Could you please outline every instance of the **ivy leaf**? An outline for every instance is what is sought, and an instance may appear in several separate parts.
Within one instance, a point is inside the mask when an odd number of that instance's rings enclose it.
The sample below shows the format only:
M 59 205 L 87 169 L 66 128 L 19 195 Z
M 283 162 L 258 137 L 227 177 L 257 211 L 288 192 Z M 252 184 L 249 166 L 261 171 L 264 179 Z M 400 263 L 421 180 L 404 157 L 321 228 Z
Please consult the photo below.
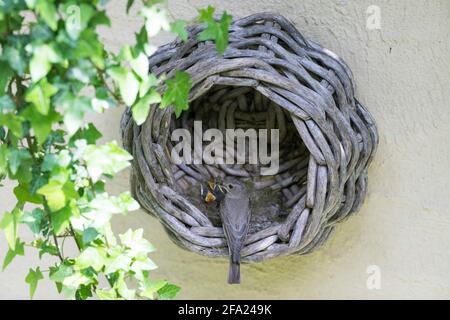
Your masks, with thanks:
M 58 248 L 54 245 L 50 244 L 48 241 L 44 241 L 41 239 L 39 239 L 35 241 L 35 245 L 38 250 L 39 248 L 39 258 L 41 259 L 43 255 L 47 253 L 48 254 L 52 256 L 59 256 L 59 252 Z
M 35 270 L 34 270 L 30 268 L 29 272 L 25 279 L 26 283 L 28 283 L 30 286 L 30 298 L 32 299 L 35 293 L 37 286 L 38 282 L 44 278 L 42 272 L 41 272 L 39 267 Z
M 140 99 L 139 100 L 132 108 L 132 115 L 137 125 L 140 125 L 144 123 L 149 113 L 151 103 L 152 104 L 158 103 L 161 101 L 161 97 L 157 91 L 155 90 L 151 90 L 147 95 Z
M 144 16 L 145 20 L 145 24 L 148 36 L 150 37 L 154 36 L 160 32 L 161 30 L 168 31 L 170 30 L 170 25 L 167 16 L 166 11 L 160 9 L 155 6 L 147 7 L 142 8 L 140 12 L 142 16 Z
M 16 208 L 10 213 L 6 211 L 0 223 L 0 229 L 4 229 L 5 237 L 11 250 L 16 250 L 15 244 L 16 246 L 17 238 L 18 226 L 23 213 L 20 209 Z
M 117 294 L 115 289 L 106 290 L 102 289 L 97 289 L 96 292 L 97 296 L 102 300 L 113 300 L 117 299 Z
M 42 18 L 49 27 L 54 31 L 56 31 L 57 27 L 57 23 L 58 17 L 55 4 L 50 0 L 37 0 L 35 7 L 37 11 Z
M 59 234 L 63 232 L 69 225 L 69 220 L 72 215 L 71 208 L 70 206 L 65 206 L 64 208 L 60 210 L 55 212 L 51 212 L 51 223 L 55 234 Z
M 7 61 L 10 67 L 14 70 L 21 76 L 23 76 L 26 66 L 26 61 L 22 54 L 21 53 L 18 48 L 7 46 L 9 47 L 4 48 L 1 59 Z
M 126 11 L 127 15 L 129 12 L 129 11 L 134 3 L 134 0 L 127 0 Z
M 189 92 L 192 86 L 189 74 L 185 72 L 177 70 L 174 78 L 166 80 L 167 88 L 163 96 L 160 107 L 165 108 L 173 104 L 175 107 L 175 113 L 178 118 L 181 115 L 182 111 L 188 109 L 188 102 Z
M 12 261 L 16 256 L 21 255 L 19 256 L 24 256 L 24 243 L 17 239 L 15 247 L 15 250 L 9 249 L 5 256 L 5 258 L 3 262 L 2 270 L 3 272 Z
M 30 71 L 31 77 L 33 82 L 36 82 L 47 75 L 51 68 L 52 63 L 56 63 L 61 61 L 60 57 L 57 53 L 52 46 L 45 44 L 33 48 L 33 56 L 30 62 Z
M 16 174 L 23 161 L 31 159 L 31 155 L 28 150 L 24 149 L 17 149 L 13 148 L 15 149 L 10 149 L 8 156 L 9 168 L 13 176 L 14 175 Z
M 154 295 L 160 290 L 168 284 L 167 281 L 163 280 L 157 281 L 153 281 L 147 278 L 145 278 L 140 284 L 140 291 L 141 289 L 140 295 L 149 299 L 154 299 Z
M 15 109 L 15 105 L 13 101 L 10 96 L 6 95 L 0 97 L 0 113 L 12 111 Z M 0 71 L 0 77 L 1 75 L 1 69 Z M 0 66 L 1 68 L 1 63 Z
M 83 155 L 83 158 L 86 163 L 87 170 L 94 183 L 95 181 L 96 183 L 102 174 L 113 175 L 122 170 L 130 165 L 129 161 L 132 160 L 131 155 L 123 149 L 119 147 L 115 141 L 113 141 L 105 145 L 99 147 L 92 145 L 88 145 Z
M 0 61 L 0 94 L 2 94 L 5 92 L 6 86 L 8 83 L 10 79 L 13 74 L 13 72 L 6 62 Z M 1 110 L 1 106 L 0 108 Z
M 76 59 L 82 59 L 87 58 L 91 60 L 95 65 L 97 67 L 102 70 L 104 69 L 105 63 L 104 51 L 102 42 L 100 42 L 97 35 L 95 31 L 89 28 L 85 28 L 79 35 L 77 45 L 72 52 L 72 53 Z
M 135 49 L 138 51 L 145 51 L 145 48 L 148 43 L 148 37 L 146 28 L 143 26 L 138 33 L 135 34 L 136 38 L 136 44 Z
M 87 144 L 95 144 L 97 140 L 101 138 L 102 134 L 98 131 L 94 124 L 90 123 L 86 126 L 87 127 L 81 128 L 72 136 L 69 144 L 70 146 L 74 146 L 75 141 L 78 140 L 82 139 L 86 140 Z
M 33 233 L 33 234 L 38 235 L 42 230 L 43 221 L 45 214 L 45 212 L 41 209 L 37 208 L 30 212 L 25 212 L 22 218 L 21 222 L 27 225 Z
M 76 40 L 79 36 L 80 32 L 86 28 L 89 22 L 96 12 L 91 5 L 84 3 L 80 5 L 75 5 L 70 2 L 63 7 L 63 11 L 67 13 L 67 16 L 65 20 L 65 28 L 68 34 L 72 40 Z
M 228 41 L 229 37 L 228 34 L 230 25 L 233 17 L 224 11 L 219 22 L 215 21 L 213 15 L 215 10 L 210 6 L 206 9 L 200 9 L 199 20 L 202 22 L 206 23 L 206 27 L 198 36 L 199 41 L 211 40 L 215 40 L 216 48 L 219 54 L 223 54 L 228 45 Z
M 133 257 L 146 257 L 147 254 L 154 251 L 153 245 L 145 239 L 143 237 L 143 229 L 141 228 L 134 231 L 129 228 L 126 233 L 119 235 L 122 244 L 129 249 L 129 254 Z
M 68 93 L 59 97 L 55 103 L 56 104 L 61 105 L 64 113 L 63 117 L 63 121 L 70 136 L 76 133 L 78 129 L 82 126 L 85 113 L 92 110 L 91 105 L 91 101 L 89 97 L 83 96 L 79 96 L 75 97 L 72 93 Z
M 36 204 L 42 204 L 43 202 L 43 198 L 39 195 L 35 194 L 31 194 L 30 189 L 30 187 L 28 183 L 21 183 L 16 187 L 14 189 L 14 194 L 19 202 L 20 203 L 24 204 L 24 203 L 28 202 Z
M 69 199 L 78 199 L 79 197 L 78 193 L 75 191 L 74 186 L 72 182 L 68 181 L 64 183 L 56 179 L 52 179 L 45 185 L 37 190 L 37 193 L 44 196 L 46 199 L 50 210 L 57 214 L 56 210 L 58 211 L 64 208 Z M 70 208 L 66 208 L 70 213 Z M 62 213 L 66 214 L 67 210 Z
M 42 145 L 46 140 L 52 129 L 53 124 L 61 120 L 60 114 L 53 110 L 48 111 L 48 115 L 44 115 L 37 110 L 37 109 L 32 107 L 28 107 L 22 114 L 25 118 L 25 119 L 29 120 L 33 129 L 38 142 L 38 145 Z
M 176 297 L 181 288 L 173 284 L 166 284 L 165 286 L 157 291 L 159 296 L 159 299 L 162 300 L 170 300 Z
M 59 266 L 50 268 L 50 280 L 51 280 L 57 283 L 63 283 L 64 279 L 72 275 L 73 273 L 73 268 L 70 266 L 64 264 L 60 264 Z
M 56 87 L 49 83 L 45 77 L 39 82 L 31 88 L 27 90 L 25 97 L 25 101 L 32 103 L 36 108 L 38 112 L 44 115 L 48 114 L 50 107 L 50 98 L 58 91 Z
M 125 103 L 130 106 L 135 102 L 139 89 L 139 82 L 134 73 L 130 71 L 123 67 L 114 67 L 110 69 L 109 68 L 108 72 L 113 79 L 118 83 L 119 87 L 120 93 Z
M 49 208 L 53 211 L 57 211 L 65 207 L 66 201 L 66 197 L 63 190 L 63 184 L 59 181 L 55 180 L 51 180 L 49 183 L 37 190 L 37 193 L 44 196 L 48 203 Z
M 171 32 L 177 35 L 182 41 L 187 42 L 188 38 L 188 33 L 186 29 L 186 21 L 180 19 L 171 24 Z
M 106 253 L 105 249 L 98 247 L 96 248 L 92 247 L 88 247 L 82 251 L 80 255 L 76 258 L 75 266 L 81 270 L 87 268 L 91 267 L 98 272 L 105 264 L 106 257 Z
M 140 52 L 138 56 L 130 61 L 130 66 L 131 66 L 133 70 L 140 78 L 144 80 L 148 77 L 149 67 L 148 57 L 142 52 Z
M 83 244 L 86 245 L 90 244 L 92 241 L 96 239 L 99 234 L 97 230 L 95 228 L 89 227 L 83 231 L 82 238 Z
M 0 176 L 8 174 L 7 173 L 8 164 L 7 161 L 9 153 L 9 149 L 8 149 L 6 144 L 2 144 L 1 146 L 0 144 Z
M 0 113 L 0 126 L 4 126 L 8 128 L 17 138 L 21 138 L 23 133 L 22 119 L 21 117 L 11 113 L 5 113 L 7 114 Z

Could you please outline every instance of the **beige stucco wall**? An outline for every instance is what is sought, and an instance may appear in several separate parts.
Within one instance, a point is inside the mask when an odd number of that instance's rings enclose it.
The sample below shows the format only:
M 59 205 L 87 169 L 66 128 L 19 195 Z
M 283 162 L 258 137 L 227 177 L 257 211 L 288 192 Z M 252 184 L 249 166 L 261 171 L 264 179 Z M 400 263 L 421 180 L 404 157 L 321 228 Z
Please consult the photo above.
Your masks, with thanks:
M 259 11 L 276 11 L 291 19 L 305 35 L 321 43 L 344 58 L 353 70 L 357 85 L 357 96 L 376 118 L 380 134 L 380 147 L 369 172 L 369 193 L 360 213 L 340 225 L 328 243 L 318 251 L 307 256 L 295 256 L 243 267 L 243 284 L 239 286 L 226 286 L 227 262 L 209 259 L 181 250 L 171 242 L 155 219 L 142 212 L 115 219 L 115 230 L 123 231 L 130 227 L 143 227 L 147 238 L 158 248 L 153 257 L 160 267 L 153 276 L 167 278 L 182 286 L 183 290 L 179 297 L 187 299 L 281 298 L 286 299 L 337 298 L 450 298 L 450 52 L 450 0 L 444 0 L 320 0 L 169 0 L 169 7 L 174 17 L 188 19 L 195 17 L 196 9 L 211 4 L 236 16 L 243 16 Z M 26 258 L 18 258 L 5 273 L 0 273 L 0 298 L 28 298 L 28 288 L 24 281 L 28 267 L 38 264 L 37 254 L 30 249 Z M 109 5 L 112 16 L 113 31 L 103 32 L 105 41 L 114 48 L 131 40 L 141 21 L 134 16 L 122 14 L 125 0 L 116 0 Z M 106 134 L 105 139 L 119 139 L 118 128 L 121 109 L 93 119 Z M 366 25 L 366 10 L 371 5 L 377 5 L 381 10 L 381 30 L 367 30 Z M 377 265 L 381 273 L 381 290 L 368 290 L 366 284 L 368 276 L 367 267 Z M 56 294 L 52 283 L 45 281 L 38 286 L 36 297 L 47 299 L 61 298 Z M 0 191 L 1 210 L 10 209 L 14 204 L 10 185 Z M 116 192 L 128 189 L 128 175 L 124 173 L 110 185 L 110 191 Z M 0 260 L 4 256 L 6 245 L 3 236 L 0 236 Z M 161 36 L 155 40 L 159 45 L 169 40 L 169 36 Z

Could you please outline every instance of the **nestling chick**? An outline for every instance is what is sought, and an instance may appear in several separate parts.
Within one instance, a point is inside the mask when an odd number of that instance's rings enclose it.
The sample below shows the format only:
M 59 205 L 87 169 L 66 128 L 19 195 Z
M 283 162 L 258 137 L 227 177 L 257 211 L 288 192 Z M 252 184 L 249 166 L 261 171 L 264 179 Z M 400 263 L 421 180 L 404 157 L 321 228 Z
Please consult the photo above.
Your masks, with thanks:
M 240 269 L 241 253 L 249 228 L 251 214 L 250 207 L 250 198 L 249 193 L 244 183 L 234 178 L 225 178 L 222 186 L 225 191 L 224 199 L 220 203 L 220 215 L 222 222 L 223 228 L 228 245 L 229 251 L 230 262 L 228 280 L 229 284 L 240 284 Z

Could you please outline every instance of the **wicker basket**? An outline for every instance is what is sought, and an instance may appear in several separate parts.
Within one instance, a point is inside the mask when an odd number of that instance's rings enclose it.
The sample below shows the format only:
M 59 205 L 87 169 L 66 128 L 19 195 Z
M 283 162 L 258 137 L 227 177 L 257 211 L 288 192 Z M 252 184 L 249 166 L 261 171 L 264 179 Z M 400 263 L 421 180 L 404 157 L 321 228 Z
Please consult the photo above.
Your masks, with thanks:
M 305 254 L 320 246 L 328 237 L 336 224 L 358 210 L 365 196 L 367 188 L 367 170 L 379 142 L 375 122 L 369 113 L 354 97 L 355 87 L 350 69 L 336 54 L 303 37 L 290 21 L 278 14 L 262 13 L 234 21 L 230 27 L 229 46 L 223 56 L 218 56 L 213 43 L 195 40 L 204 27 L 196 25 L 190 29 L 187 44 L 178 40 L 163 46 L 149 59 L 151 71 L 157 75 L 166 73 L 169 78 L 179 69 L 191 74 L 193 86 L 190 95 L 190 108 L 177 120 L 171 108 L 163 109 L 154 104 L 145 123 L 138 127 L 133 121 L 129 109 L 124 114 L 122 120 L 122 134 L 124 146 L 134 157 L 131 176 L 132 192 L 144 209 L 158 217 L 173 240 L 182 247 L 206 256 L 217 257 L 228 255 L 227 245 L 216 208 L 206 205 L 199 196 L 200 184 L 215 177 L 234 176 L 246 181 L 253 186 L 251 227 L 242 254 L 243 261 L 253 262 L 290 254 Z M 174 144 L 169 137 L 175 128 L 185 128 L 192 131 L 193 120 L 203 120 L 203 130 L 210 128 L 256 128 L 279 129 L 280 149 L 280 170 L 274 176 L 261 176 L 253 165 L 240 165 L 172 164 L 170 155 Z

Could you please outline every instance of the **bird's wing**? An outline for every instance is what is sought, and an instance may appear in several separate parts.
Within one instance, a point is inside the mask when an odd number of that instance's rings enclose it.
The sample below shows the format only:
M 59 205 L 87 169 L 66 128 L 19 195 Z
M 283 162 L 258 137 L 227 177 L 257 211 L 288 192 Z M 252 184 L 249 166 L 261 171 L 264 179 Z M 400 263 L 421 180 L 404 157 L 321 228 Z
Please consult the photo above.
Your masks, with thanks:
M 229 247 L 237 248 L 239 252 L 242 247 L 249 228 L 250 214 L 250 209 L 248 199 L 247 201 L 231 200 L 226 198 L 221 204 L 221 216 L 224 232 L 228 242 Z

